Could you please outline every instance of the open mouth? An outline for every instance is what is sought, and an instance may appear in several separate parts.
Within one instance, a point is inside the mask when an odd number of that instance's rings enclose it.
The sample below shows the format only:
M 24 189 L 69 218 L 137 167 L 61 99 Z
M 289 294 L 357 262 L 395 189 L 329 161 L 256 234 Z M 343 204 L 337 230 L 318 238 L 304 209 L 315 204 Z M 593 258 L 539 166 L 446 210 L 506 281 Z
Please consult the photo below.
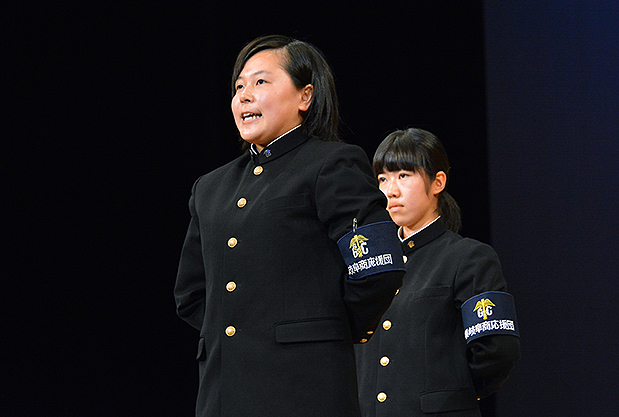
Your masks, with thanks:
M 263 115 L 254 113 L 246 112 L 241 115 L 241 119 L 244 121 L 253 120 L 262 117 L 262 116 Z

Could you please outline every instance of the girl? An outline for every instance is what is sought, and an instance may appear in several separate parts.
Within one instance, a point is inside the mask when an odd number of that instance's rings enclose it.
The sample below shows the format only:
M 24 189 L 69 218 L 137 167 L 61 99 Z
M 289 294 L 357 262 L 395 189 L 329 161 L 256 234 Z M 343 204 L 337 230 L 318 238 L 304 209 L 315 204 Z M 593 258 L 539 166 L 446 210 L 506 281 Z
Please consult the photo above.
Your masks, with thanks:
M 448 182 L 449 162 L 441 143 L 430 133 L 417 128 L 391 133 L 379 146 L 374 156 L 373 167 L 381 190 L 388 199 L 387 209 L 399 228 L 398 233 L 407 261 L 403 285 L 385 314 L 377 332 L 367 344 L 356 347 L 361 409 L 364 416 L 480 416 L 478 399 L 498 390 L 519 358 L 519 338 L 512 297 L 505 292 L 506 286 L 496 252 L 489 246 L 457 234 L 461 224 L 459 206 L 445 190 Z
M 400 285 L 404 273 L 403 254 L 395 233 L 396 227 L 384 210 L 385 198 L 376 186 L 367 157 L 361 148 L 339 142 L 337 133 L 339 117 L 332 73 L 321 53 L 310 44 L 281 36 L 266 36 L 250 42 L 239 54 L 233 72 L 232 112 L 240 135 L 247 145 L 245 154 L 196 180 L 189 203 L 191 219 L 183 248 L 175 288 L 178 315 L 200 332 L 197 356 L 200 382 L 196 408 L 196 416 L 359 416 L 353 344 L 367 342 Z

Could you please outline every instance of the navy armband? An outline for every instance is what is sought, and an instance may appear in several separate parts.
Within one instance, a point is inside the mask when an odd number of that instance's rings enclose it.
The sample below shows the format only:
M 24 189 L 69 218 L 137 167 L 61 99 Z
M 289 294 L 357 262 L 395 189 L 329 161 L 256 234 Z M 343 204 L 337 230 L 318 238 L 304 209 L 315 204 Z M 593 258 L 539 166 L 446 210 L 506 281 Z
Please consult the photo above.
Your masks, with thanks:
M 519 332 L 513 296 L 509 293 L 496 291 L 488 291 L 472 297 L 463 303 L 461 308 L 464 327 L 464 336 L 467 343 L 482 336 L 491 335 L 513 335 L 519 337 Z
M 368 224 L 358 228 L 353 225 L 353 230 L 345 235 L 337 242 L 343 258 L 348 268 L 349 279 L 357 280 L 373 274 L 389 271 L 394 271 L 398 270 L 405 271 L 402 248 L 397 235 L 397 225 L 391 221 Z

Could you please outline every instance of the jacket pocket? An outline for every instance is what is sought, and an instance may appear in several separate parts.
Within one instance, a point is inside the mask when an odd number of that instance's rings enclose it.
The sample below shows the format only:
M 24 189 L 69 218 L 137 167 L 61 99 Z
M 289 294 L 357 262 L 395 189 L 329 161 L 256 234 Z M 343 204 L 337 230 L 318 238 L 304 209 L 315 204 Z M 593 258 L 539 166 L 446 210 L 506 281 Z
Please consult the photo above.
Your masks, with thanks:
M 422 393 L 420 396 L 422 411 L 426 413 L 435 413 L 462 410 L 473 409 L 477 407 L 477 397 L 474 389 L 464 389 L 460 390 L 448 390 Z
M 263 202 L 262 206 L 262 210 L 266 212 L 273 210 L 307 206 L 310 204 L 310 199 L 308 194 L 294 194 L 292 195 L 287 195 L 274 198 L 268 200 Z
M 206 358 L 206 353 L 205 338 L 200 338 L 199 340 L 197 353 L 196 358 L 199 361 L 204 361 Z
M 346 339 L 347 327 L 340 319 L 317 319 L 315 320 L 310 320 L 290 322 L 276 324 L 275 329 L 275 333 L 276 341 L 280 343 L 311 342 L 318 341 L 340 341 Z
M 435 287 L 430 287 L 421 289 L 416 291 L 412 294 L 412 298 L 415 299 L 438 297 L 453 296 L 453 286 L 437 286 Z

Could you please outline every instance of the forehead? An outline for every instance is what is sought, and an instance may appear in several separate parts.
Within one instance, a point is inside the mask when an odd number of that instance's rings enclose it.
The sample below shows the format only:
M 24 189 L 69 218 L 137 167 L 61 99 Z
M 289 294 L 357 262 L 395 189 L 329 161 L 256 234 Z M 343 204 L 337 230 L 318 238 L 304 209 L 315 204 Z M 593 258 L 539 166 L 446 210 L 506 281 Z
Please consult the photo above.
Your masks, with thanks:
M 247 60 L 240 73 L 238 78 L 244 78 L 260 73 L 273 73 L 283 71 L 285 71 L 284 65 L 285 63 L 285 56 L 283 51 L 270 49 L 258 52 Z

